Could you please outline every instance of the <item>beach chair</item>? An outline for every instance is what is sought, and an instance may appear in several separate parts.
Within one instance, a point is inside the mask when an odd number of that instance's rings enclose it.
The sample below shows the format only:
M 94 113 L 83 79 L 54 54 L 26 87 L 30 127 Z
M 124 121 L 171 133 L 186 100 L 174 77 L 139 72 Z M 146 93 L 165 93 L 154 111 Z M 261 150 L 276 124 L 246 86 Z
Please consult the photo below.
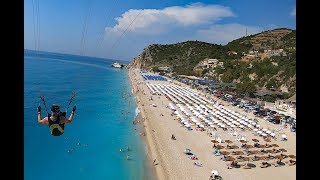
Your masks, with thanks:
M 281 141 L 287 141 L 288 139 L 286 135 L 284 134 L 282 134 L 281 137 Z
M 236 131 L 235 131 L 231 134 L 234 136 L 238 136 L 240 134 Z
M 240 141 L 242 136 L 240 135 L 238 135 L 236 140 L 239 141 Z

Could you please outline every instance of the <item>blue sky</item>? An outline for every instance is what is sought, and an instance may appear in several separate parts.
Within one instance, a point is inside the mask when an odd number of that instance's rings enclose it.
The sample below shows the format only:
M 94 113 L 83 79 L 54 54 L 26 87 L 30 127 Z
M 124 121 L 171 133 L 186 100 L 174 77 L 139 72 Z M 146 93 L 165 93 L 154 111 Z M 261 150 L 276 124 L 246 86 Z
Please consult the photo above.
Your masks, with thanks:
M 233 40 L 245 35 L 247 29 L 247 34 L 254 34 L 263 31 L 278 28 L 285 28 L 296 29 L 296 0 L 213 0 L 209 1 L 171 0 L 24 0 L 24 48 L 28 49 L 72 54 L 76 54 L 130 61 L 139 54 L 141 53 L 144 48 L 151 44 L 168 44 L 190 40 L 195 40 L 224 45 Z

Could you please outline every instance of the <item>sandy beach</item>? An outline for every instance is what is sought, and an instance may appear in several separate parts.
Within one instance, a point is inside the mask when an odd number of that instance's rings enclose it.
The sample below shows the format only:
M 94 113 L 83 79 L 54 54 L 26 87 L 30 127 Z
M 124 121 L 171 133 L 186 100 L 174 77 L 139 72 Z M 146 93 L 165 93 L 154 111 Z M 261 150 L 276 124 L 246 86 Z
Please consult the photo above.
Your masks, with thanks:
M 148 147 L 148 154 L 151 164 L 155 170 L 156 178 L 160 180 L 179 179 L 209 179 L 212 170 L 216 169 L 224 180 L 231 180 L 235 179 L 240 180 L 254 180 L 259 179 L 264 180 L 274 179 L 272 180 L 296 179 L 296 165 L 290 166 L 286 164 L 280 167 L 273 166 L 266 168 L 260 168 L 261 161 L 249 161 L 257 166 L 250 169 L 238 168 L 227 169 L 228 162 L 219 159 L 223 156 L 216 156 L 212 153 L 213 149 L 212 137 L 208 135 L 207 131 L 188 130 L 179 123 L 172 114 L 172 110 L 167 107 L 170 102 L 165 96 L 152 95 L 145 83 L 148 82 L 155 84 L 173 84 L 173 82 L 163 81 L 149 81 L 144 80 L 138 69 L 129 68 L 129 75 L 137 101 L 141 116 L 141 119 L 144 129 L 141 135 Z M 283 154 L 290 155 L 296 155 L 296 138 L 295 133 L 291 132 L 289 128 L 285 128 L 276 133 L 277 140 L 273 140 L 267 144 L 278 144 L 277 149 L 282 148 L 288 150 Z M 230 105 L 226 102 L 212 96 L 214 100 L 218 101 L 226 107 L 239 113 L 258 120 L 260 125 L 265 128 L 275 129 L 279 129 L 281 125 L 276 125 L 258 118 L 251 113 L 247 113 L 240 109 Z M 242 143 L 236 140 L 236 137 L 229 134 L 229 131 L 225 131 L 218 127 L 216 133 L 219 134 L 222 140 L 231 140 L 233 145 L 241 147 Z M 257 138 L 262 145 L 266 143 L 262 137 L 253 135 L 253 131 L 240 131 L 245 136 L 251 146 L 254 142 L 250 139 Z M 197 156 L 199 160 L 192 160 L 183 152 L 185 148 L 191 149 L 193 154 Z M 281 141 L 279 135 L 285 133 L 289 139 L 286 141 Z M 195 166 L 193 162 L 200 162 L 202 167 Z M 171 139 L 172 134 L 176 136 L 176 140 Z M 268 163 L 273 163 L 277 160 L 269 160 Z M 286 162 L 290 158 L 286 158 L 281 161 Z M 228 143 L 221 143 L 225 147 Z M 178 82 L 174 82 L 177 84 L 185 85 Z M 245 164 L 244 161 L 238 164 Z M 155 108 L 152 104 L 156 104 Z M 233 150 L 226 150 L 231 152 Z M 236 150 L 242 150 L 241 148 Z

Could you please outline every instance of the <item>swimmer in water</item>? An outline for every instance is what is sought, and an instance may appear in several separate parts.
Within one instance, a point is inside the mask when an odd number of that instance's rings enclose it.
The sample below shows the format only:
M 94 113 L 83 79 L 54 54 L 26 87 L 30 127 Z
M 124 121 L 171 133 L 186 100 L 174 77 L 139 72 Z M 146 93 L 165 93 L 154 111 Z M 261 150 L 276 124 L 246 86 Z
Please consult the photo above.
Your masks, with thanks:
M 122 151 L 121 147 L 119 151 L 122 152 Z

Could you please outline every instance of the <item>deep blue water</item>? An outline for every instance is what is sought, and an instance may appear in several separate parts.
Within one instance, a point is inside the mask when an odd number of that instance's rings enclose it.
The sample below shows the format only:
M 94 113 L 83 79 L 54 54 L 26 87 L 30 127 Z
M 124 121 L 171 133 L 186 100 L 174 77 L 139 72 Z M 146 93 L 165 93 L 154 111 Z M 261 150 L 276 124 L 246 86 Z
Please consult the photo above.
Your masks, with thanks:
M 42 52 L 38 53 L 25 51 L 24 62 L 24 180 L 31 180 L 70 180 L 75 179 L 79 180 L 122 179 L 152 179 L 149 171 L 146 167 L 146 148 L 139 136 L 139 132 L 132 123 L 136 115 L 136 104 L 126 69 L 118 69 L 110 67 L 113 61 L 98 58 Z M 62 111 L 67 108 L 72 92 L 76 92 L 76 97 L 68 109 L 67 116 L 69 118 L 73 105 L 77 105 L 76 115 L 72 123 L 66 125 L 64 135 L 56 137 L 51 135 L 48 126 L 37 124 L 37 107 L 40 103 L 42 110 L 42 118 L 47 115 L 45 106 L 38 96 L 43 95 L 45 98 L 45 104 L 50 113 L 50 106 L 54 103 L 61 105 Z M 127 145 L 133 150 L 120 152 L 120 148 L 125 149 Z M 131 160 L 126 160 L 127 153 L 131 156 Z

